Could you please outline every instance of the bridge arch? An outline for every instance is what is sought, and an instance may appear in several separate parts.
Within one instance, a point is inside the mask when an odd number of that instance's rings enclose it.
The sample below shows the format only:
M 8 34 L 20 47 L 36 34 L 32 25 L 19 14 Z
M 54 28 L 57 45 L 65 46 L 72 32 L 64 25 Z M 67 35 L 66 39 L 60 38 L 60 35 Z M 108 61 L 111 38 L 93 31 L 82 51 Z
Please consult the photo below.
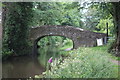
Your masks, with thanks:
M 81 46 L 84 47 L 91 47 L 96 45 L 96 39 L 105 37 L 107 35 L 102 33 L 97 33 L 81 29 L 82 28 L 78 28 L 70 26 L 62 26 L 58 25 L 60 26 L 56 25 L 58 26 L 44 25 L 46 26 L 40 26 L 31 28 L 30 31 L 30 35 L 29 37 L 34 47 L 33 48 L 35 52 L 37 48 L 36 45 L 36 44 L 38 41 L 39 40 L 44 37 L 47 36 L 61 36 L 71 39 L 73 42 L 73 48 L 75 49 Z
M 64 37 L 70 39 L 72 41 L 72 45 L 71 49 L 74 49 L 74 44 L 73 40 L 67 37 L 58 35 L 46 35 L 42 36 L 38 38 L 35 40 L 33 45 L 34 49 L 33 48 L 34 52 L 34 53 L 38 53 L 38 48 L 41 46 L 38 46 L 38 42 L 45 37 L 52 36 L 50 37 L 55 36 Z

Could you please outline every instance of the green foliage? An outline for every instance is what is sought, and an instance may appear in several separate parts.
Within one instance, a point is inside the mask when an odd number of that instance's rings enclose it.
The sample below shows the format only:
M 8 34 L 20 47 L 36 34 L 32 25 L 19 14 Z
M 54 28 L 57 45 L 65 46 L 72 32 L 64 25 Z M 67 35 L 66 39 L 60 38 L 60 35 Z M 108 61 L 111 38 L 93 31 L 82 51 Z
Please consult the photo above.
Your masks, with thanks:
M 7 49 L 3 49 L 2 51 L 3 55 L 2 53 L 3 60 L 5 60 L 12 55 L 13 55 L 13 51 L 11 51 Z
M 90 7 L 91 8 L 97 9 L 97 11 L 102 14 L 97 14 L 101 16 L 100 17 L 103 19 L 105 19 L 112 16 L 110 15 L 114 15 L 112 13 L 112 8 L 113 8 L 112 4 L 108 2 L 109 3 L 103 2 L 99 3 L 101 2 L 95 2 L 94 4 L 94 1 Z M 104 15 L 103 16 L 103 14 L 104 14 Z
M 4 36 L 3 43 L 3 50 L 4 48 L 6 49 L 5 52 L 8 48 L 8 51 L 13 51 L 13 53 L 20 54 L 20 55 L 25 53 L 26 52 L 27 54 L 27 50 L 29 45 L 27 38 L 28 36 L 29 26 L 31 26 L 31 24 L 35 26 L 38 25 L 38 26 L 45 25 L 69 25 L 77 27 L 80 27 L 94 31 L 101 32 L 106 32 L 106 22 L 108 22 L 109 30 L 109 34 L 112 35 L 113 28 L 112 17 L 109 12 L 109 11 L 112 7 L 110 3 L 99 3 L 87 4 L 87 8 L 83 7 L 81 7 L 81 4 L 77 2 L 70 2 L 66 3 L 62 2 L 38 2 L 28 3 L 30 2 L 25 3 L 19 2 L 21 3 L 11 3 L 9 7 L 9 5 L 3 5 L 8 8 L 8 12 L 6 16 L 7 17 L 4 23 L 2 24 L 6 24 L 4 26 L 4 33 L 3 38 Z M 69 46 L 70 45 L 69 40 L 67 43 L 63 42 L 62 38 L 50 37 L 47 38 L 40 41 L 42 47 L 47 46 L 47 44 L 51 44 L 50 47 L 56 47 L 56 49 L 62 47 L 60 46 L 64 47 L 61 49 L 64 49 L 68 47 L 63 45 L 62 44 L 62 43 Z M 80 10 L 83 9 L 83 12 Z M 106 8 L 107 7 L 108 10 L 107 11 Z M 60 41 L 57 43 L 55 42 Z M 33 19 L 32 17 L 33 15 Z
M 34 9 L 35 15 L 34 13 L 34 18 L 35 22 L 34 20 L 34 25 L 40 25 L 38 26 L 45 25 L 69 25 L 79 27 L 82 25 L 80 18 L 81 17 L 79 11 L 80 7 L 78 2 L 71 2 L 67 3 L 59 2 L 40 2 L 38 3 L 34 3 L 34 7 L 35 5 Z
M 113 36 L 113 27 L 114 29 L 113 19 L 100 19 L 99 23 L 97 24 L 96 29 L 97 32 L 106 33 L 107 32 L 107 28 L 106 23 L 108 23 L 108 32 L 109 36 Z
M 60 5 L 61 7 L 61 4 L 53 2 L 37 2 L 39 3 L 34 3 L 35 8 L 34 9 L 34 13 L 35 11 L 34 16 L 34 21 L 35 19 L 34 24 L 36 25 L 40 25 L 38 26 L 45 25 L 59 25 L 60 23 L 59 22 L 62 18 L 62 13 L 61 15 L 62 11 Z
M 62 50 L 68 48 L 72 48 L 73 44 L 72 40 L 69 39 L 64 37 L 58 36 L 47 36 L 43 38 L 39 41 L 38 40 L 38 44 L 40 47 L 41 48 L 52 47 L 50 48 L 56 47 L 54 48 Z
M 84 23 L 84 28 L 90 30 L 97 32 L 106 33 L 106 23 L 108 23 L 109 29 L 109 35 L 112 36 L 114 35 L 112 35 L 113 33 L 113 26 L 114 28 L 113 20 L 111 12 L 112 7 L 111 3 L 107 3 L 101 2 L 103 3 L 95 2 L 97 3 L 92 2 L 94 3 L 85 4 L 87 5 L 86 10 L 84 7 L 83 12 L 82 18 L 83 16 L 82 20 L 83 18 L 85 25 Z
M 120 57 L 118 57 L 117 60 L 120 61 Z
M 69 48 L 73 48 L 73 41 L 70 39 L 67 38 L 63 40 L 62 47 L 61 46 L 60 50 L 64 50 Z
M 55 58 L 58 57 L 62 56 L 65 57 L 69 56 L 69 52 L 68 54 L 69 51 L 67 51 L 64 49 L 72 48 L 73 45 L 72 40 L 69 39 L 64 37 L 56 36 L 47 36 L 43 38 L 39 41 L 38 42 L 38 47 L 39 45 L 38 52 L 40 55 L 38 58 L 41 64 L 41 65 L 46 66 L 47 60 L 51 57 Z
M 93 50 L 89 48 L 82 48 L 75 50 L 71 52 L 71 57 L 69 57 L 63 60 L 62 63 L 58 59 L 58 61 L 55 60 L 51 65 L 51 70 L 46 75 L 45 71 L 43 74 L 45 74 L 45 78 L 117 78 L 118 76 L 118 65 L 117 67 L 114 63 L 110 62 L 110 57 L 106 51 L 97 50 Z
M 80 19 L 81 17 L 80 12 L 79 14 L 79 10 L 80 6 L 78 2 L 75 2 L 71 3 L 64 3 L 64 17 L 61 23 L 63 25 L 68 25 L 77 27 L 81 27 L 82 24 Z
M 43 38 L 38 42 L 38 45 L 42 48 L 49 47 L 47 46 L 52 47 L 56 47 L 57 48 L 61 46 L 62 47 L 61 43 L 62 45 L 62 41 L 63 37 L 57 36 L 47 36 Z
M 8 12 L 6 15 L 7 18 L 6 19 L 4 22 L 4 28 L 3 43 L 3 49 L 5 49 L 5 52 L 6 52 L 7 49 L 9 53 L 10 50 L 11 51 L 15 54 L 18 55 L 22 55 L 28 53 L 28 46 L 29 48 L 28 40 L 28 36 L 29 26 L 31 25 L 32 21 L 32 10 L 33 4 L 28 2 L 29 3 L 19 2 L 21 3 L 15 2 L 11 3 L 7 3 L 10 5 L 5 5 L 6 8 L 7 6 Z M 6 53 L 3 52 L 3 55 L 6 54 Z
M 98 24 L 99 20 L 101 17 L 100 15 L 102 15 L 98 13 L 100 12 L 95 8 L 90 8 L 88 7 L 87 9 L 83 9 L 83 12 L 80 13 L 84 13 L 82 15 L 83 18 L 82 18 L 84 21 L 84 27 L 82 28 L 89 30 L 94 30 L 96 25 Z

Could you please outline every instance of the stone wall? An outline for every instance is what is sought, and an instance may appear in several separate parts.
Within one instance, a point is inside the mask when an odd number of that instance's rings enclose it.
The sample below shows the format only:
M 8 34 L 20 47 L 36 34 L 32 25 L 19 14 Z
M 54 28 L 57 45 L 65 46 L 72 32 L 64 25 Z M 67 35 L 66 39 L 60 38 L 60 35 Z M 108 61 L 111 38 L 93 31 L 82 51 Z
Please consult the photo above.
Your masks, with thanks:
M 36 45 L 38 41 L 42 38 L 46 36 L 61 36 L 66 37 L 72 40 L 73 42 L 73 48 L 75 49 L 79 47 L 89 47 L 96 46 L 96 39 L 105 38 L 107 35 L 103 33 L 98 33 L 85 30 L 83 30 L 83 29 L 70 26 L 50 26 L 46 25 L 48 26 L 40 26 L 31 28 L 30 31 L 29 39 L 31 40 L 32 44 Z M 36 48 L 35 45 L 34 47 Z

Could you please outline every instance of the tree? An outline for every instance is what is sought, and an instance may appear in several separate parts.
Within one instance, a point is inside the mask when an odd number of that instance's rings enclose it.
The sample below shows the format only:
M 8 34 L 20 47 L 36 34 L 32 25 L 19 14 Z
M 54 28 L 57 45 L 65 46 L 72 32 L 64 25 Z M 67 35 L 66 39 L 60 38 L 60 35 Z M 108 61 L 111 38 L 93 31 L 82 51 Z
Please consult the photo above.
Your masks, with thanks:
M 100 4 L 100 8 L 98 8 L 101 13 L 102 10 L 103 14 L 104 12 L 103 19 L 111 18 L 109 17 L 112 16 L 114 24 L 113 28 L 111 29 L 115 29 L 113 31 L 115 32 L 113 33 L 115 36 L 115 40 L 111 46 L 109 50 L 115 53 L 116 56 L 120 56 L 120 14 L 119 16 L 120 12 L 120 9 L 119 11 L 120 7 L 120 2 L 114 2 L 106 3 L 104 2 Z M 101 8 L 103 9 L 100 9 Z
M 34 22 L 35 24 L 33 25 L 39 25 L 37 26 L 46 25 L 60 25 L 60 20 L 61 22 L 63 16 L 62 12 L 63 14 L 62 8 L 62 4 L 61 3 L 51 2 L 36 2 L 38 3 L 34 3 L 34 13 L 35 11 L 34 18 Z
M 61 25 L 68 25 L 76 27 L 83 27 L 83 23 L 81 19 L 81 16 L 80 9 L 83 9 L 79 6 L 81 5 L 77 2 L 73 2 L 69 3 L 64 3 L 63 5 L 64 7 L 63 12 L 64 10 L 63 20 L 61 21 Z
M 80 8 L 80 4 L 77 2 L 71 2 L 67 3 L 61 2 L 36 2 L 38 3 L 34 3 L 34 10 L 36 14 L 34 14 L 35 23 L 40 26 L 43 25 L 68 25 L 77 27 L 81 27 L 82 25 L 82 21 L 80 20 L 81 16 L 80 11 L 79 13 Z
M 116 55 L 120 57 L 120 9 L 119 11 L 120 7 L 120 2 L 112 2 L 113 6 L 113 16 L 115 25 L 114 30 L 115 28 L 115 32 L 116 38 L 113 44 L 110 49 L 113 49 L 110 51 L 115 51 Z
M 29 27 L 32 21 L 32 10 L 33 4 L 29 2 L 13 2 L 9 3 L 5 3 L 5 4 L 9 4 L 10 5 L 5 5 L 5 6 L 7 10 L 7 14 L 3 13 L 6 15 L 4 16 L 3 17 L 4 20 L 3 25 L 4 29 L 3 42 L 3 56 L 7 50 L 7 52 L 10 51 L 11 51 L 15 54 L 13 55 L 17 54 L 15 55 L 22 55 L 29 52 L 27 51 L 29 50 L 27 50 L 29 46 L 28 39 L 28 35 Z M 4 18 L 5 17 L 7 18 Z
M 102 24 L 104 20 L 105 22 L 104 23 L 106 24 L 107 22 L 111 23 L 111 25 L 109 24 L 110 27 L 112 27 L 112 17 L 108 10 L 106 9 L 106 5 L 110 7 L 111 7 L 111 4 L 109 3 L 101 2 L 103 3 L 97 2 L 95 2 L 91 3 L 85 3 L 83 4 L 88 6 L 84 6 L 84 9 L 82 11 L 83 15 L 82 13 L 83 19 L 85 26 L 84 25 L 85 29 L 86 29 L 99 32 L 104 32 L 107 30 L 105 29 L 106 27 L 107 26 Z
M 93 26 L 92 21 L 94 21 L 94 17 L 93 12 L 96 15 L 97 12 L 97 16 L 95 16 L 96 17 L 99 18 L 95 20 L 95 21 L 98 20 L 97 22 L 100 22 L 95 26 L 94 24 L 93 29 L 94 31 L 94 29 L 96 30 L 102 32 L 100 31 L 104 32 L 106 28 L 105 27 L 106 23 L 110 23 L 108 24 L 109 28 L 109 32 L 112 33 L 110 34 L 115 36 L 115 40 L 109 49 L 109 51 L 111 51 L 115 53 L 115 55 L 120 56 L 120 17 L 119 13 L 120 15 L 120 9 L 119 11 L 120 7 L 120 2 L 106 2 L 108 3 L 104 2 L 94 2 L 92 3 L 88 3 L 87 6 L 89 6 L 88 9 L 92 9 L 91 8 L 95 10 L 96 8 L 96 12 L 94 10 L 94 12 L 92 10 L 92 15 L 91 16 L 88 12 L 87 18 L 88 17 L 86 21 L 91 25 L 92 24 Z M 89 16 L 92 17 L 93 17 L 93 18 L 89 18 Z M 114 26 L 113 24 L 114 22 Z

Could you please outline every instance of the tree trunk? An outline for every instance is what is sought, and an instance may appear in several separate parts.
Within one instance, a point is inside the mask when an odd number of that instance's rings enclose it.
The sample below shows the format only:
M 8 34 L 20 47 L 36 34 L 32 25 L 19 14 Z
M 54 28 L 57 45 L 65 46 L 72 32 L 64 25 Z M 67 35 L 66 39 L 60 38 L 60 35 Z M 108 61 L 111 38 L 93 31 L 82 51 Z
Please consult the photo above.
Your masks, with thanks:
M 113 14 L 115 25 L 115 31 L 116 39 L 113 45 L 112 44 L 112 48 L 115 52 L 117 57 L 118 55 L 120 58 L 120 2 L 113 2 L 112 5 L 113 3 L 114 11 L 114 16 Z

